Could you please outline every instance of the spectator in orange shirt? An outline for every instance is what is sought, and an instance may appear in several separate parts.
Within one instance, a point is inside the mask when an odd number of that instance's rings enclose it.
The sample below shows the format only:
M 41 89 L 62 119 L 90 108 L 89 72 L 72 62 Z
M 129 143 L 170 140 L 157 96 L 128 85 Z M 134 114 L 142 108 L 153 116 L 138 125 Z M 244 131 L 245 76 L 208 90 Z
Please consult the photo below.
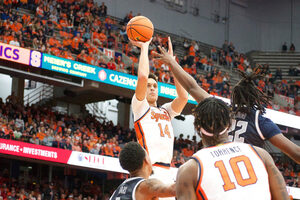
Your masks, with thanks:
M 79 54 L 80 50 L 79 49 L 79 45 L 81 38 L 80 37 L 80 33 L 77 33 L 76 37 L 73 38 L 72 43 L 72 52 L 76 54 Z
M 17 18 L 19 19 L 13 23 L 10 28 L 16 33 L 18 33 L 20 30 L 21 32 L 21 30 L 23 26 L 21 23 L 21 18 Z
M 239 64 L 238 67 L 238 69 L 242 70 L 240 71 L 245 71 L 245 69 L 243 65 L 245 64 Z
M 5 34 L 3 38 L 4 42 L 8 44 L 9 44 L 10 41 L 14 39 L 14 32 L 10 33 L 12 32 L 9 31 L 5 32 Z
M 85 50 L 81 50 L 81 52 L 77 57 L 77 61 L 86 63 L 87 61 L 87 56 Z
M 210 86 L 210 83 L 207 82 L 207 79 L 203 79 L 202 83 L 202 87 L 205 91 L 209 91 L 208 90 Z
M 40 129 L 41 130 L 37 133 L 36 137 L 37 135 L 37 137 L 40 141 L 40 144 L 44 139 L 44 138 L 46 135 L 45 127 L 42 126 Z
M 215 96 L 219 96 L 219 94 L 217 92 L 216 88 L 213 88 L 210 92 L 211 95 Z
M 86 57 L 86 63 L 90 64 L 91 66 L 93 61 L 94 62 L 93 54 L 91 53 L 92 54 L 88 54 Z
M 188 143 L 187 147 L 182 149 L 183 153 L 184 156 L 188 158 L 189 157 L 190 157 L 194 154 L 194 150 L 193 152 L 191 145 L 189 144 Z
M 63 47 L 69 50 L 73 49 L 72 48 L 72 42 L 73 42 L 71 38 L 67 37 L 67 38 L 63 40 Z
M 61 46 L 60 42 L 56 39 L 57 37 L 55 33 L 54 33 L 53 37 L 50 37 L 48 41 L 48 42 L 50 45 L 50 47 L 54 47 L 54 46 L 58 47 L 62 47 Z
M 66 50 L 68 51 L 65 51 L 64 56 L 64 58 L 71 60 L 74 60 L 74 56 L 73 58 L 72 54 L 70 50 Z
M 106 43 L 107 37 L 105 33 L 105 31 L 106 30 L 102 29 L 100 34 L 99 35 L 99 39 L 104 46 Z
M 107 145 L 106 143 L 105 150 L 105 155 L 112 157 L 114 157 L 113 150 L 111 145 Z
M 12 0 L 4 0 L 3 2 L 6 7 L 10 9 L 12 6 Z
M 204 69 L 204 71 L 206 71 L 210 72 L 212 68 L 211 68 L 210 64 L 209 66 L 208 63 L 207 56 L 206 56 L 199 61 L 201 62 Z
M 102 42 L 100 40 L 100 32 L 99 34 L 100 30 L 98 28 L 93 32 L 92 33 L 92 37 L 94 44 L 98 46 L 102 46 Z

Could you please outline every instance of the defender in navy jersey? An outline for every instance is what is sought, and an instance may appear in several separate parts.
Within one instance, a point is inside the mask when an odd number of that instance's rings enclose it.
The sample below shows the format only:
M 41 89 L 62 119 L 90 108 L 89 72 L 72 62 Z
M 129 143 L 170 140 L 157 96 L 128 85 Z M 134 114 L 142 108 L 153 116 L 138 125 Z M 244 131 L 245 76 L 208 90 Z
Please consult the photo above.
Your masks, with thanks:
M 147 153 L 138 143 L 134 142 L 130 142 L 121 150 L 119 158 L 120 163 L 123 169 L 128 170 L 130 173 L 131 178 L 124 181 L 115 191 L 109 200 L 145 200 L 156 199 L 159 197 L 170 197 L 175 196 L 175 184 L 169 185 L 163 183 L 157 179 L 148 179 L 152 171 L 152 167 L 150 159 Z
M 232 121 L 232 125 L 229 131 L 229 138 L 231 141 L 240 142 L 251 144 L 260 147 L 264 148 L 265 144 L 265 140 L 268 140 L 274 136 L 281 133 L 281 132 L 278 126 L 273 122 L 269 119 L 261 115 L 259 110 L 252 110 L 249 114 L 238 112 L 238 113 L 234 115 L 234 119 Z
M 242 71 L 238 71 L 243 78 L 234 86 L 231 96 L 231 101 L 232 109 L 236 117 L 232 124 L 230 131 L 233 141 L 241 141 L 262 147 L 266 139 L 296 162 L 300 165 L 300 147 L 285 137 L 281 132 L 277 125 L 270 120 L 262 116 L 265 111 L 265 106 L 269 104 L 270 98 L 257 88 L 255 82 L 258 79 L 263 77 L 263 71 L 259 68 L 252 73 L 248 74 Z M 169 55 L 164 48 L 159 47 L 161 54 L 155 52 L 154 55 L 169 66 L 174 76 L 190 95 L 199 103 L 204 99 L 210 97 L 208 93 L 200 87 L 193 77 L 183 70 L 183 69 L 176 61 L 176 60 Z M 241 120 L 238 116 L 242 114 L 246 117 Z

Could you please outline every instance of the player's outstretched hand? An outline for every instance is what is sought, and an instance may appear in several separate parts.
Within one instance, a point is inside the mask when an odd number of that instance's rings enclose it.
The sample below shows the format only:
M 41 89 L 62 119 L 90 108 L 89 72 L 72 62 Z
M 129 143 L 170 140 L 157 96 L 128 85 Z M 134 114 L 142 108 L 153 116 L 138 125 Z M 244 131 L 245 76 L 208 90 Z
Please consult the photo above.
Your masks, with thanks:
M 153 52 L 153 54 L 156 60 L 160 60 L 165 63 L 168 64 L 170 64 L 174 59 L 175 61 L 175 56 L 173 54 L 173 50 L 171 40 L 169 36 L 168 39 L 168 49 L 169 47 L 168 52 L 164 47 L 158 46 L 158 50 L 159 48 L 160 53 L 157 52 Z
M 152 37 L 150 40 L 146 42 L 134 41 L 130 39 L 129 39 L 132 44 L 140 48 L 148 47 L 152 40 Z
M 173 53 L 173 48 L 170 36 L 168 38 L 168 54 L 174 58 L 175 59 L 176 58 Z
M 169 54 L 165 49 L 166 48 L 164 48 L 160 46 L 158 46 L 158 48 L 160 52 L 161 53 L 155 52 L 153 52 L 153 54 L 155 58 L 155 60 L 160 60 L 164 63 L 169 65 L 174 59 L 175 61 L 175 57 L 174 56 Z

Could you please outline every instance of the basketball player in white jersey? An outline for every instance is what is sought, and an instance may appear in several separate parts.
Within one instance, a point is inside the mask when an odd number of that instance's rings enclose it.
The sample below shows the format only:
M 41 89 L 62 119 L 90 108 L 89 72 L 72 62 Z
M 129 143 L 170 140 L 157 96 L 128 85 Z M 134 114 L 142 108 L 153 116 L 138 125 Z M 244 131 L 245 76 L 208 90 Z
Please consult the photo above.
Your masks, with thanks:
M 147 152 L 153 165 L 153 171 L 154 173 L 152 177 L 158 178 L 166 183 L 169 183 L 176 180 L 176 170 L 174 174 L 170 168 L 170 164 L 173 156 L 173 150 L 174 136 L 171 123 L 171 119 L 180 114 L 188 100 L 188 94 L 178 82 L 174 80 L 178 96 L 171 102 L 165 104 L 160 107 L 157 107 L 158 92 L 158 83 L 157 78 L 153 75 L 149 75 L 149 69 L 148 48 L 151 41 L 145 42 L 146 43 L 131 41 L 133 45 L 138 46 L 141 50 L 139 61 L 138 74 L 138 79 L 135 93 L 132 99 L 132 109 L 134 116 L 134 123 L 138 141 Z M 170 38 L 168 38 L 169 54 L 173 56 L 172 44 L 171 43 Z
M 289 198 L 283 177 L 275 165 L 271 156 L 263 149 L 258 147 L 254 147 L 248 144 L 233 142 L 228 142 L 228 129 L 231 123 L 230 112 L 228 105 L 220 99 L 209 97 L 199 103 L 194 112 L 195 120 L 194 124 L 197 131 L 202 138 L 204 148 L 193 155 L 192 158 L 179 168 L 177 176 L 176 187 L 176 196 L 178 200 L 195 200 L 203 199 L 224 200 L 241 199 L 245 200 L 270 199 L 275 199 L 288 200 Z

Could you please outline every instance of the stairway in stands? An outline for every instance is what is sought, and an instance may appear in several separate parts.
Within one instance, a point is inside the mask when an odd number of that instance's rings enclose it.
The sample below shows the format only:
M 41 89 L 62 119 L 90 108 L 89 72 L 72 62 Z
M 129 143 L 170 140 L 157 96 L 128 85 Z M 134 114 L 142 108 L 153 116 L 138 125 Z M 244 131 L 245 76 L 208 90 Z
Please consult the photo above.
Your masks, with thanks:
M 290 67 L 299 67 L 300 61 L 300 52 L 296 52 L 292 53 L 288 52 L 283 53 L 281 52 L 252 52 L 251 55 L 252 61 L 259 64 L 269 64 L 273 77 L 275 76 L 275 72 L 277 68 L 281 68 L 282 72 L 282 78 L 288 80 L 300 80 L 300 76 L 289 76 L 288 74 Z

